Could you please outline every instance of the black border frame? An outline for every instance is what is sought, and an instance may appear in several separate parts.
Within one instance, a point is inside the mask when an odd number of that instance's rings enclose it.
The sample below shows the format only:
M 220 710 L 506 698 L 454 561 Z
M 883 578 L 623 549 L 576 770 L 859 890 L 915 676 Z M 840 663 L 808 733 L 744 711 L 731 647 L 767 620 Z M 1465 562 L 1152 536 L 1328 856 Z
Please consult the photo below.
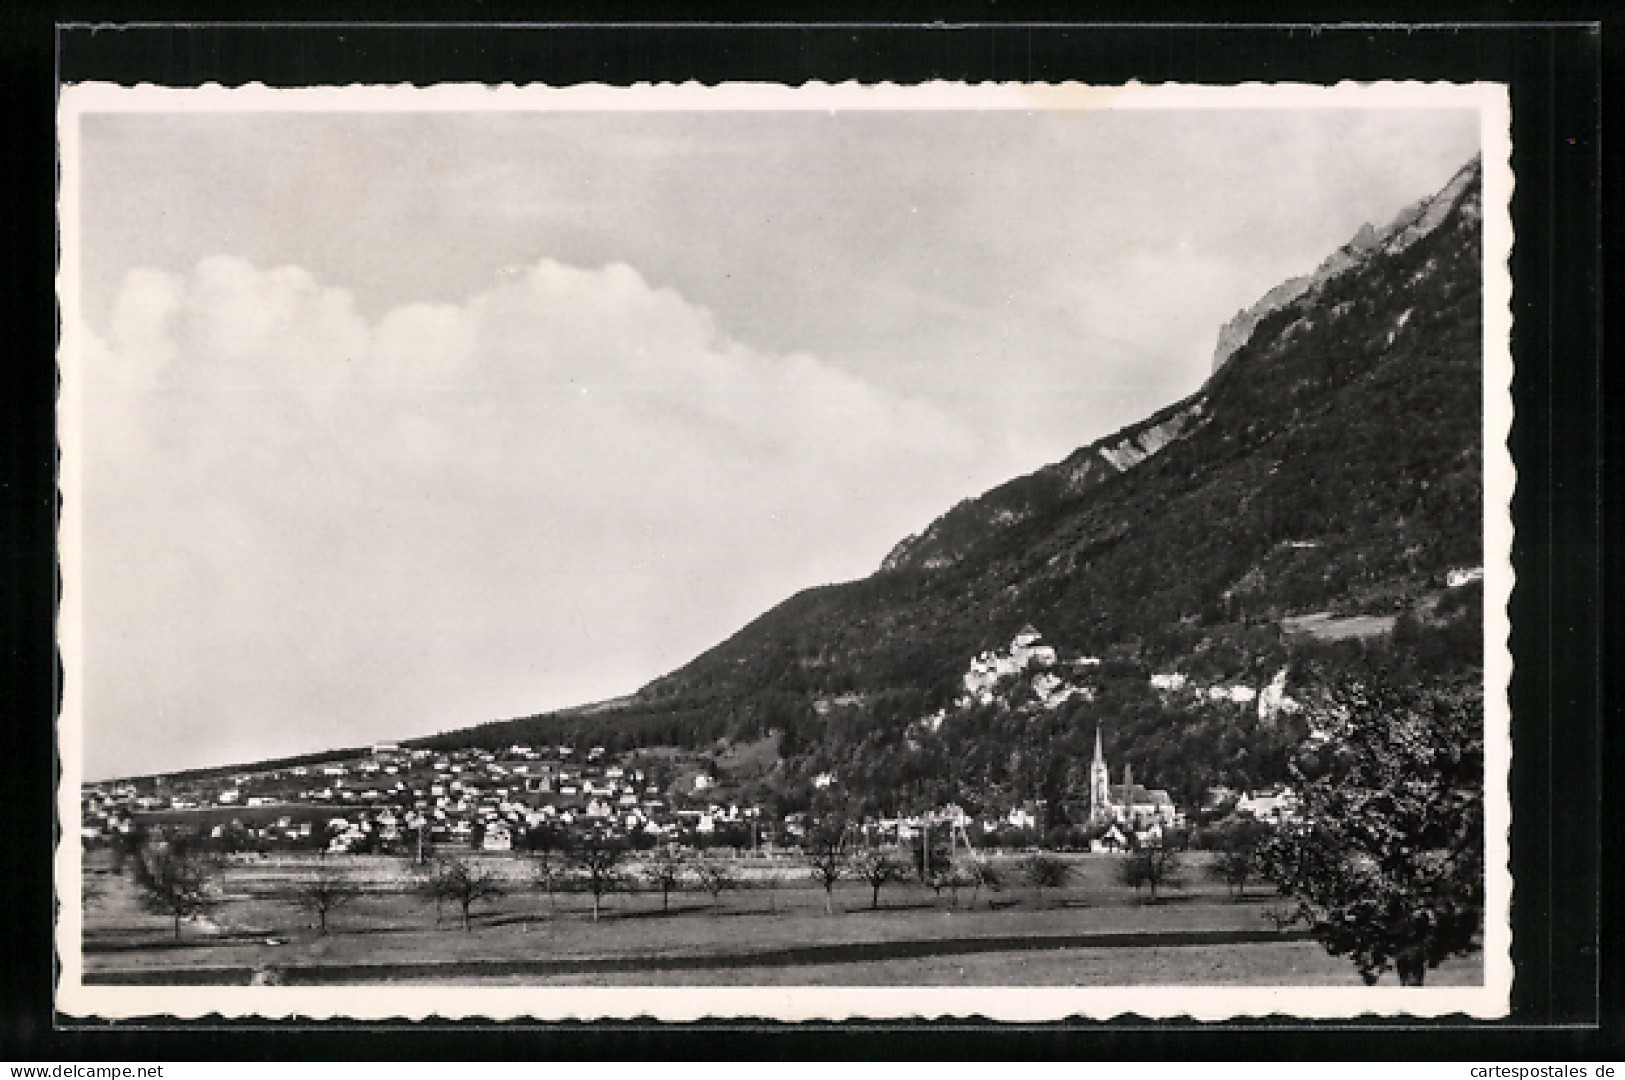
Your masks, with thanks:
M 13 171 L 4 291 L 19 340 L 3 400 L 5 437 L 4 666 L 13 714 L 1 756 L 15 818 L 0 861 L 5 900 L 0 1055 L 12 1059 L 377 1059 L 581 1057 L 1000 1058 L 1074 1057 L 1563 1059 L 1621 1054 L 1617 972 L 1603 967 L 1601 912 L 1618 910 L 1618 875 L 1602 876 L 1615 831 L 1602 831 L 1603 720 L 1605 615 L 1618 595 L 1603 565 L 1603 524 L 1619 525 L 1619 503 L 1604 497 L 1604 446 L 1619 439 L 1618 414 L 1605 409 L 1601 341 L 1601 122 L 1604 52 L 1600 24 L 1546 22 L 1388 25 L 1075 24 L 1024 22 L 586 24 L 577 10 L 552 23 L 495 23 L 536 18 L 522 3 L 478 4 L 457 23 L 420 1 L 369 14 L 418 23 L 195 23 L 197 4 L 142 4 L 152 22 L 132 26 L 118 4 L 90 2 L 2 17 L 0 77 L 27 167 Z M 1023 80 L 1240 82 L 1405 79 L 1508 82 L 1513 96 L 1515 423 L 1510 443 L 1518 470 L 1513 618 L 1514 1014 L 1508 1022 L 1431 1021 L 1188 1025 L 1126 1022 L 990 1027 L 965 1024 L 749 1025 L 314 1024 L 301 1028 L 247 1021 L 151 1027 L 138 1023 L 65 1026 L 52 1010 L 51 883 L 55 765 L 54 545 L 55 235 L 54 94 L 57 79 L 290 86 L 327 82 L 830 81 Z M 310 9 L 284 2 L 254 5 L 265 20 L 305 17 Z

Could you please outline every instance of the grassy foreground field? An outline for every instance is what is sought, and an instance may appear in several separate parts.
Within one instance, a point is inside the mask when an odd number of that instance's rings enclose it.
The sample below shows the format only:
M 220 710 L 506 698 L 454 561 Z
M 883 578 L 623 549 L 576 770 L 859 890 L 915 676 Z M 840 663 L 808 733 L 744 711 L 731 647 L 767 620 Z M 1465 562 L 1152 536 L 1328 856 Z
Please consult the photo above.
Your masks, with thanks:
M 1359 985 L 1353 967 L 1299 936 L 1275 932 L 1264 912 L 1279 901 L 1261 888 L 1240 903 L 1204 880 L 1194 855 L 1185 886 L 1155 905 L 1115 882 L 1116 859 L 1109 856 L 1076 856 L 1070 885 L 1040 894 L 1025 884 L 1008 885 L 997 894 L 936 894 L 914 882 L 884 888 L 876 911 L 868 887 L 849 881 L 836 888 L 834 915 L 824 913 L 825 895 L 791 862 L 777 866 L 786 880 L 768 888 L 762 863 L 740 863 L 741 888 L 717 897 L 689 892 L 672 893 L 667 912 L 657 891 L 609 896 L 596 923 L 584 895 L 541 890 L 518 859 L 492 859 L 488 865 L 509 877 L 508 895 L 477 908 L 468 932 L 449 904 L 438 922 L 434 903 L 411 890 L 412 879 L 398 860 L 358 857 L 328 861 L 366 889 L 363 895 L 331 915 L 325 937 L 292 899 L 295 884 L 310 873 L 315 861 L 289 858 L 231 866 L 222 875 L 224 898 L 207 919 L 184 923 L 178 940 L 168 918 L 143 912 L 126 877 L 92 871 L 102 896 L 85 911 L 83 947 L 87 983 L 245 983 L 255 979 L 307 984 L 400 983 L 524 985 Z M 1430 974 L 1429 984 L 1471 985 L 1482 981 L 1478 957 L 1466 957 Z

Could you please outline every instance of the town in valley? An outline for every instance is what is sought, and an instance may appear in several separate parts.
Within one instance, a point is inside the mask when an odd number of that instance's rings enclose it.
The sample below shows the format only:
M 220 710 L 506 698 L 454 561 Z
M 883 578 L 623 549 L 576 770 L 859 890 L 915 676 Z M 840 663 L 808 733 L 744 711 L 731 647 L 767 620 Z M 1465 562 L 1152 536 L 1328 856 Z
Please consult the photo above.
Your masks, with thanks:
M 64 384 L 84 399 L 83 497 L 66 503 L 84 549 L 63 610 L 83 613 L 68 662 L 63 882 L 63 948 L 74 989 L 123 986 L 1438 987 L 1492 989 L 1497 802 L 1485 772 L 1505 695 L 1490 683 L 1508 591 L 1484 477 L 1506 448 L 1487 432 L 1485 272 L 1489 180 L 1478 114 L 1469 108 L 1348 110 L 1038 109 L 543 110 L 485 114 L 86 114 L 95 301 Z M 365 195 L 258 216 L 187 213 L 242 186 L 174 168 L 199 146 L 256 179 L 276 138 L 291 191 L 322 192 L 348 167 Z M 163 216 L 129 195 L 130 176 L 154 205 L 200 184 L 169 249 L 133 240 Z M 372 186 L 438 238 L 405 244 Z M 992 141 L 1032 167 L 962 167 Z M 1272 158 L 1264 165 L 1212 138 L 1214 125 Z M 439 141 L 421 175 L 398 155 Z M 1186 150 L 1226 170 L 1211 185 Z

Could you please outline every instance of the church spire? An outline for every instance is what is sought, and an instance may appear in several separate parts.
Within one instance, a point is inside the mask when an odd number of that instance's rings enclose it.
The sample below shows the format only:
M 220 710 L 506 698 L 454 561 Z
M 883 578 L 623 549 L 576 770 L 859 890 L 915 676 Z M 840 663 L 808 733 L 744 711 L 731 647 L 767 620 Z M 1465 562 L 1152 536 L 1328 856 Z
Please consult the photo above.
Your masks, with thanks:
M 1090 767 L 1090 812 L 1091 820 L 1097 822 L 1105 821 L 1115 816 L 1113 808 L 1109 771 L 1104 759 L 1101 726 L 1097 723 L 1094 759 Z

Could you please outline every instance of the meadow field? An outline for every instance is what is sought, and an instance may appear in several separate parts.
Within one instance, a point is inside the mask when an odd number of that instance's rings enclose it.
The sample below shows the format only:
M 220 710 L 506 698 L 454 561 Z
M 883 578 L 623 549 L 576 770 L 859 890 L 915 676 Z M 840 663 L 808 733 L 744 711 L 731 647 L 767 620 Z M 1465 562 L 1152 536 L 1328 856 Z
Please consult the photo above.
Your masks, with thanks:
M 1150 898 L 1116 882 L 1117 856 L 1071 855 L 1069 884 L 1039 892 L 1021 880 L 1017 857 L 994 858 L 1006 883 L 998 892 L 935 892 L 914 881 L 885 886 L 876 909 L 869 886 L 850 879 L 837 885 L 829 914 L 824 893 L 796 860 L 742 859 L 732 863 L 739 885 L 717 896 L 689 890 L 663 897 L 647 887 L 607 895 L 595 921 L 589 895 L 542 888 L 526 860 L 501 855 L 476 858 L 507 881 L 503 897 L 476 905 L 465 931 L 458 909 L 423 896 L 403 859 L 333 855 L 322 861 L 359 887 L 358 896 L 329 915 L 326 934 L 294 898 L 319 863 L 315 856 L 239 857 L 220 871 L 221 900 L 206 916 L 182 922 L 179 938 L 169 917 L 143 911 L 133 883 L 97 859 L 86 865 L 95 898 L 85 904 L 83 947 L 85 982 L 129 984 L 340 984 L 401 983 L 527 985 L 1360 985 L 1352 965 L 1294 931 L 1281 932 L 1267 915 L 1281 900 L 1260 883 L 1238 901 L 1204 875 L 1203 854 L 1188 855 L 1184 886 Z M 1473 985 L 1481 981 L 1479 957 L 1470 955 L 1429 974 L 1429 984 Z

